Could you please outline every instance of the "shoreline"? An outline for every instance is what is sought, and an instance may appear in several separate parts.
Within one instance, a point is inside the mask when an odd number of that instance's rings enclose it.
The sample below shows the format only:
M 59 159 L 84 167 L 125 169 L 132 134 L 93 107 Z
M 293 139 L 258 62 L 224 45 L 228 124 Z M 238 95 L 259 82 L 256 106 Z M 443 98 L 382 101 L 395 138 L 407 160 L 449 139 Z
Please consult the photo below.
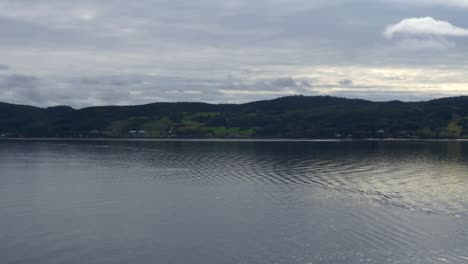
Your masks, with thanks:
M 266 139 L 254 138 L 237 139 L 233 138 L 231 139 L 225 138 L 0 138 L 0 141 L 124 141 L 147 142 L 363 142 L 367 141 L 384 142 L 468 142 L 468 138 L 446 139 L 422 139 L 388 138 L 361 138 L 339 139 L 302 139 L 280 138 L 264 138 Z

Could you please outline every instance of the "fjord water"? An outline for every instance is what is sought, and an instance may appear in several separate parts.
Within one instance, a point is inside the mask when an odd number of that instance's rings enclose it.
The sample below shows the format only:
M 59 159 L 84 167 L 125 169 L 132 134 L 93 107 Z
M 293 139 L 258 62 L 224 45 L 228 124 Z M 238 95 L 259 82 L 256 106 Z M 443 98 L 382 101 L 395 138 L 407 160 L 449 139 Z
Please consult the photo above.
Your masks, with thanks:
M 460 142 L 278 142 L 106 141 L 0 141 L 0 263 L 17 264 L 96 263 L 325 263 L 468 263 L 468 143 Z

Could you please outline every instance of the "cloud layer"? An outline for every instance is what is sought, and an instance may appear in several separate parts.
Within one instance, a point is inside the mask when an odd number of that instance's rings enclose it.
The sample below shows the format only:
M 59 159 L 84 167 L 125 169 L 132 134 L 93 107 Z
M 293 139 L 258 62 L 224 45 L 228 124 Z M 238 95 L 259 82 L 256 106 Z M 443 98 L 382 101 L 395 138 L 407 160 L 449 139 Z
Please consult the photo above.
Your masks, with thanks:
M 0 0 L 0 51 L 2 58 L 0 65 L 0 101 L 46 106 L 67 104 L 76 107 L 111 104 L 135 104 L 166 101 L 244 102 L 293 94 L 317 95 L 322 94 L 383 100 L 409 100 L 463 94 L 468 94 L 468 83 L 464 70 L 468 60 L 468 47 L 466 11 L 467 1 L 330 0 L 255 0 L 202 0 L 194 2 L 182 0 L 97 1 L 91 0 L 74 1 L 68 0 Z M 459 73 L 449 78 L 444 77 L 454 72 Z

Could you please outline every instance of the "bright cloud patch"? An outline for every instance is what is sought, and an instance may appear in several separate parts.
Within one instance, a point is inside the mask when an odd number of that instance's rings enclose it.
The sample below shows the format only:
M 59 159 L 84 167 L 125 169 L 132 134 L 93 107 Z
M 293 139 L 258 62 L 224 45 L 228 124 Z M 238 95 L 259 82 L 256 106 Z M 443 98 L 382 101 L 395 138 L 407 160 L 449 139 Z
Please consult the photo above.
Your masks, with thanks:
M 468 29 L 463 28 L 455 26 L 448 22 L 444 21 L 437 20 L 431 17 L 426 17 L 422 18 L 413 18 L 405 19 L 398 23 L 390 26 L 385 30 L 384 34 L 389 40 L 399 35 L 408 37 L 409 36 L 439 36 L 468 37 Z

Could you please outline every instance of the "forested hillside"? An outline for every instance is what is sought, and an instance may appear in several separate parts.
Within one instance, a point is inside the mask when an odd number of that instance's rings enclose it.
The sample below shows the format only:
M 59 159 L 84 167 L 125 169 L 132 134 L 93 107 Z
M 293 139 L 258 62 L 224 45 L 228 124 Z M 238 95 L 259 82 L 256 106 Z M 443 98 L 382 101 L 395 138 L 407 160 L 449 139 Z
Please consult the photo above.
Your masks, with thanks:
M 135 106 L 114 106 L 92 107 L 77 110 L 70 107 L 62 106 L 46 108 L 0 103 L 0 136 L 5 137 L 130 137 L 153 138 L 391 138 L 459 138 L 468 137 L 468 97 L 454 97 L 422 102 L 378 102 L 322 96 L 311 97 L 303 96 L 292 96 L 265 101 L 260 101 L 238 105 L 228 104 L 182 103 L 157 103 Z

